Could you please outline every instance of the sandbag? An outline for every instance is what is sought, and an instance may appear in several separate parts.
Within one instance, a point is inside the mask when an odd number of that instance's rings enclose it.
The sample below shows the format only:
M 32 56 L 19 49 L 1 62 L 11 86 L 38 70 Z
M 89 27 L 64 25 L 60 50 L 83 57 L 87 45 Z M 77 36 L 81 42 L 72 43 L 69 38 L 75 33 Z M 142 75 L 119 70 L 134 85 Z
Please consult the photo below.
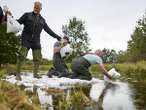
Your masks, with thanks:
M 120 77 L 121 76 L 120 73 L 115 70 L 115 68 L 112 68 L 112 69 L 108 71 L 108 73 L 111 77 L 116 79 Z M 104 75 L 104 81 L 110 82 L 111 81 L 108 77 Z
M 22 29 L 21 25 L 11 16 L 9 15 L 7 15 L 7 33 L 14 32 L 12 33 L 17 33 L 21 31 Z
M 71 54 L 73 50 L 70 46 L 69 44 L 61 48 L 60 53 L 62 58 L 67 56 L 67 55 Z

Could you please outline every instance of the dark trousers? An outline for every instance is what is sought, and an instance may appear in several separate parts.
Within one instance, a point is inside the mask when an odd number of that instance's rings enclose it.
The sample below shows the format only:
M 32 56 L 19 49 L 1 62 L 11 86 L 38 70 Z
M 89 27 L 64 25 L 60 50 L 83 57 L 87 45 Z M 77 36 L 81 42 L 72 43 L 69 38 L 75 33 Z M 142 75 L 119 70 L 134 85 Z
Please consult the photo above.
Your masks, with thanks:
M 83 57 L 79 57 L 77 58 L 76 58 L 72 61 L 71 66 L 72 71 L 75 77 L 79 79 L 91 80 L 92 76 L 91 78 L 91 75 L 89 71 L 89 67 L 91 66 L 89 62 L 84 58 Z
M 58 76 L 63 76 L 68 74 L 69 73 L 67 65 L 66 66 L 65 62 L 63 58 L 61 58 L 60 52 L 56 52 L 58 53 L 54 53 L 53 58 L 53 65 L 56 71 L 57 71 L 61 74 Z
M 36 74 L 37 74 L 39 69 L 39 65 L 41 61 L 42 56 L 41 53 L 41 49 L 34 49 L 32 50 L 33 58 L 33 73 Z M 17 63 L 17 73 L 20 73 L 21 72 L 21 68 L 26 58 L 27 54 L 29 50 L 29 49 L 25 47 L 21 47 L 20 51 L 20 55 L 18 56 Z

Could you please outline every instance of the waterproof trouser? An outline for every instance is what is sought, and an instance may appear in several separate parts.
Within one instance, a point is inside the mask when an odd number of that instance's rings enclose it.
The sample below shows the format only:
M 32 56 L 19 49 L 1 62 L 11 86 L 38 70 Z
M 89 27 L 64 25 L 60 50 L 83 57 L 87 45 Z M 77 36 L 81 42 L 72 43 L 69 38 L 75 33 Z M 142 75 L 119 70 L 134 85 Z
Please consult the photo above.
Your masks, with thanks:
M 53 65 L 56 71 L 60 72 L 60 75 L 58 76 L 64 76 L 65 74 L 65 76 L 69 73 L 67 65 L 66 66 L 65 62 L 63 58 L 61 58 L 60 52 L 56 52 L 58 53 L 54 53 L 53 58 Z
M 36 74 L 37 74 L 39 69 L 39 65 L 41 61 L 42 56 L 41 53 L 41 49 L 34 49 L 32 50 L 33 60 L 33 73 Z M 17 73 L 20 73 L 21 72 L 21 68 L 24 63 L 25 60 L 27 56 L 29 49 L 28 49 L 25 47 L 21 47 L 19 54 L 20 53 L 18 56 L 17 61 L 17 66 L 16 64 L 17 68 Z
M 79 79 L 91 80 L 92 76 L 91 78 L 91 75 L 89 71 L 89 68 L 91 65 L 86 59 L 82 57 L 77 57 L 79 58 L 76 58 L 72 61 L 71 66 L 72 71 L 75 77 Z

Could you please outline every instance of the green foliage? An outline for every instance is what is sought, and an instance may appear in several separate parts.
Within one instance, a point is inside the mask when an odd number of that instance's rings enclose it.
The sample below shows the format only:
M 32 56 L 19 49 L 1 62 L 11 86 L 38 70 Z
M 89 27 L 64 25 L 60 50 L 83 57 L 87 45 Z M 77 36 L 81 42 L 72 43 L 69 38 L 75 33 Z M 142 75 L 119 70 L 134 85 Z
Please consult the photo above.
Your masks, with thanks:
M 139 24 L 136 26 L 134 31 L 132 35 L 131 36 L 131 40 L 128 41 L 128 43 L 127 56 L 130 56 L 128 57 L 129 59 L 127 60 L 131 61 L 135 61 L 134 62 L 141 60 L 146 60 L 146 11 L 142 19 L 139 19 L 137 23 Z
M 127 54 L 127 51 L 119 51 L 118 54 L 117 59 L 118 63 L 130 62 L 129 61 L 129 54 Z
M 114 49 L 110 49 L 112 50 L 104 48 L 102 51 L 106 54 L 102 56 L 102 59 L 104 63 L 116 63 L 117 61 L 117 57 L 118 55 Z
M 0 25 L 0 66 L 1 64 L 12 63 L 16 63 L 16 58 L 18 53 L 19 43 L 19 39 L 12 33 L 7 34 L 6 31 L 6 26 L 4 25 Z
M 89 40 L 88 35 L 85 29 L 85 23 L 83 21 L 79 20 L 75 17 L 69 20 L 69 24 L 65 25 L 62 26 L 62 29 L 64 34 L 69 36 L 71 42 L 71 46 L 73 49 L 72 57 L 79 56 L 80 54 L 89 50 Z
M 115 66 L 116 70 L 120 73 L 121 73 L 121 76 L 124 77 L 125 81 L 126 80 L 129 78 L 133 79 L 131 80 L 136 80 L 140 81 L 142 80 L 146 80 L 146 73 L 145 75 L 146 71 L 146 67 L 145 64 L 146 66 L 146 61 L 140 61 L 136 63 L 117 63 Z M 97 66 L 93 66 L 90 68 L 92 75 L 93 76 L 94 76 L 102 79 L 103 77 L 103 75 L 99 68 Z M 110 70 L 112 67 L 112 65 L 110 64 L 105 64 L 105 68 L 108 70 Z
M 56 105 L 55 108 L 55 110 L 85 110 L 85 107 L 91 104 L 91 100 L 89 98 L 86 94 L 87 91 L 89 95 L 89 91 L 91 89 L 82 87 L 78 85 L 76 86 L 70 90 L 69 89 L 70 93 L 67 95 L 68 94 L 63 94 L 59 96 L 57 96 L 54 104 Z M 88 90 L 86 89 L 90 89 Z

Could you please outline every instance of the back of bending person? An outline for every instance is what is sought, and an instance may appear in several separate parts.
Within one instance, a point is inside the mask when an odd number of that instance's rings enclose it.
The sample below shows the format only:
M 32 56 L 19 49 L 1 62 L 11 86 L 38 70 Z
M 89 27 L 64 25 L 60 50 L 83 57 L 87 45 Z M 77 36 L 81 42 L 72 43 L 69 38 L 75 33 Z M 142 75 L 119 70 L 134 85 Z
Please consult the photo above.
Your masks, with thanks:
M 82 79 L 87 80 L 91 80 L 92 78 L 91 74 L 89 70 L 89 67 L 92 65 L 97 64 L 97 65 L 103 73 L 105 75 L 109 78 L 111 79 L 111 76 L 108 75 L 107 71 L 104 66 L 102 61 L 101 56 L 104 55 L 104 54 L 105 53 L 100 50 L 96 50 L 95 53 L 88 53 L 80 57 L 75 58 L 72 62 L 71 65 L 71 67 L 73 74 L 72 78 Z

